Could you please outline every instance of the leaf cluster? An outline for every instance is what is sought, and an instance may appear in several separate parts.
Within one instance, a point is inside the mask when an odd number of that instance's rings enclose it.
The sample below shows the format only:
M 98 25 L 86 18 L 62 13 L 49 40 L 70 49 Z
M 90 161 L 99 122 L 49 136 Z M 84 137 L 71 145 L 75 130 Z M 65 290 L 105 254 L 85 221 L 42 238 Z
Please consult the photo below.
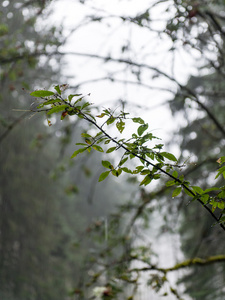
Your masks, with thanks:
M 42 103 L 37 107 L 37 111 L 44 111 L 49 115 L 61 113 L 61 121 L 67 116 L 76 116 L 86 121 L 94 127 L 98 132 L 94 135 L 87 133 L 82 133 L 83 142 L 77 144 L 80 148 L 74 151 L 71 158 L 75 158 L 79 154 L 84 152 L 93 150 L 108 154 L 118 150 L 122 150 L 122 155 L 119 163 L 115 166 L 108 160 L 102 161 L 102 165 L 108 170 L 100 174 L 99 181 L 105 180 L 110 173 L 114 176 L 119 177 L 123 172 L 133 175 L 137 175 L 144 178 L 140 180 L 140 186 L 148 186 L 152 181 L 159 180 L 163 174 L 170 180 L 165 183 L 167 187 L 176 186 L 172 193 L 172 197 L 177 197 L 182 191 L 191 197 L 191 201 L 196 200 L 200 202 L 220 225 L 225 231 L 224 222 L 224 205 L 225 185 L 219 188 L 215 187 L 208 188 L 203 191 L 201 187 L 192 185 L 189 181 L 185 180 L 184 176 L 178 174 L 179 167 L 177 159 L 173 154 L 162 150 L 164 145 L 155 143 L 152 147 L 152 141 L 159 138 L 147 131 L 149 126 L 142 118 L 138 117 L 131 118 L 128 113 L 121 111 L 118 114 L 110 109 L 104 109 L 99 115 L 94 115 L 91 103 L 85 101 L 84 97 L 80 94 L 72 94 L 67 97 L 61 96 L 68 86 L 67 85 L 59 86 L 54 86 L 55 92 L 43 90 L 34 91 L 29 95 L 41 99 Z M 110 135 L 108 129 L 104 128 L 115 124 L 120 136 L 123 132 L 126 125 L 130 121 L 138 125 L 136 132 L 132 133 L 131 138 L 115 138 Z M 127 163 L 135 157 L 141 164 L 137 166 L 132 170 Z M 221 166 L 218 170 L 216 178 L 222 174 L 225 178 L 225 167 Z M 217 207 L 222 212 L 219 218 L 213 213 Z M 222 165 L 225 161 L 225 157 L 221 157 L 218 162 Z M 216 196 L 209 194 L 213 191 L 217 191 Z M 114 143 L 113 147 L 107 147 L 109 143 Z M 103 120 L 101 125 L 97 121 L 97 119 Z M 211 206 L 210 210 L 207 205 Z

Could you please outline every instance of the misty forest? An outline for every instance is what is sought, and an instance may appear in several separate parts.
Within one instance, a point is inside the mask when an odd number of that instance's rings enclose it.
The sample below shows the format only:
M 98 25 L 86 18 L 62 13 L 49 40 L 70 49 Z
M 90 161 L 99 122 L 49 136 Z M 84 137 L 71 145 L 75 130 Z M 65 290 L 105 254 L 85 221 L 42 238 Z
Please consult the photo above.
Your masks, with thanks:
M 162 300 L 225 300 L 225 152 L 225 50 L 225 0 L 219 0 L 42 0 L 3 0 L 0 4 L 0 300 Z

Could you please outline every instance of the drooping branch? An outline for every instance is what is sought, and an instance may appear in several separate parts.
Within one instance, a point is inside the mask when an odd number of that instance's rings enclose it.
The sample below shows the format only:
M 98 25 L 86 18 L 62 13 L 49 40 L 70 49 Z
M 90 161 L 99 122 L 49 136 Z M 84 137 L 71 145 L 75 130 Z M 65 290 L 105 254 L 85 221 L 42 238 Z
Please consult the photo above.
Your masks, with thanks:
M 187 191 L 194 197 L 196 197 L 196 194 L 183 182 L 178 178 L 177 178 L 166 171 L 157 165 L 148 160 L 144 158 L 140 155 L 136 153 L 131 151 L 123 144 L 119 142 L 114 138 L 109 135 L 105 130 L 94 121 L 90 118 L 81 112 L 81 113 L 83 116 L 83 118 L 100 130 L 103 134 L 116 144 L 118 147 L 123 149 L 128 153 L 133 155 L 142 161 L 143 161 L 149 165 L 150 165 L 158 170 L 163 174 L 177 182 Z M 225 226 L 221 223 L 219 222 L 220 220 L 212 211 L 210 208 L 205 205 L 203 201 L 199 198 L 195 199 L 198 201 L 219 224 L 221 228 L 225 231 Z

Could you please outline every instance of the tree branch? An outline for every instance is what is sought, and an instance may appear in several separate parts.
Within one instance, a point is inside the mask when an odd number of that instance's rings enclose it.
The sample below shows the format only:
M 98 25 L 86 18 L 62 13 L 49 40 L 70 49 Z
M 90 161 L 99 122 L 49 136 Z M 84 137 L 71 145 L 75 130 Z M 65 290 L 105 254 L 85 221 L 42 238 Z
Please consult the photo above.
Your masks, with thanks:
M 198 258 L 198 257 L 186 260 L 173 266 L 174 267 L 166 268 L 159 268 L 155 266 L 146 267 L 142 268 L 134 268 L 129 270 L 129 272 L 138 272 L 149 271 L 153 271 L 153 270 L 162 272 L 165 274 L 169 272 L 176 271 L 180 269 L 196 266 L 204 266 L 219 262 L 225 262 L 225 255 L 217 255 L 215 256 L 211 256 L 204 259 L 205 258 Z

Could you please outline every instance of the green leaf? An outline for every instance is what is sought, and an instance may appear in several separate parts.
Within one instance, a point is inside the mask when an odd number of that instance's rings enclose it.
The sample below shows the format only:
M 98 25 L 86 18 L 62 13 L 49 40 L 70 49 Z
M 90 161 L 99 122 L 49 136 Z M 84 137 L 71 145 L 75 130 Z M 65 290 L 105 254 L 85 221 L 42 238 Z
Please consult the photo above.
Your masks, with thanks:
M 52 104 L 56 103 L 61 102 L 61 99 L 53 99 L 46 101 L 39 105 L 41 107 Z
M 223 201 L 219 201 L 221 202 L 218 202 L 218 208 L 223 210 L 225 206 L 225 203 Z
M 105 113 L 101 113 L 101 115 L 98 115 L 95 117 L 102 118 L 107 114 Z
M 85 112 L 85 115 L 88 115 L 90 117 L 96 122 L 96 120 L 94 116 L 87 112 Z
M 126 173 L 133 174 L 133 172 L 129 169 L 127 167 L 123 167 L 122 169 L 121 167 L 122 171 L 124 171 Z
M 225 166 L 224 166 L 220 168 L 219 167 L 218 172 L 216 176 L 215 179 L 217 179 L 221 174 L 225 172 Z M 223 175 L 224 175 L 225 174 L 223 174 Z
M 85 103 L 83 104 L 85 105 L 82 105 L 81 109 L 83 109 L 91 105 L 91 103 L 87 102 Z
M 122 173 L 122 169 L 118 168 L 120 169 L 114 170 L 116 169 L 112 170 L 112 175 L 113 175 L 117 177 Z
M 140 186 L 145 185 L 145 186 L 149 184 L 152 180 L 152 177 L 149 175 L 148 175 L 141 181 Z
M 54 88 L 57 92 L 60 96 L 61 95 L 61 91 L 59 85 L 55 86 Z
M 57 113 L 63 111 L 70 106 L 66 105 L 58 105 L 60 106 L 56 106 L 51 109 L 46 113 L 49 115 L 50 115 L 54 113 Z
M 104 151 L 101 146 L 95 145 L 94 145 L 91 147 L 95 150 L 100 152 L 104 152 Z
M 82 100 L 84 97 L 85 96 L 81 97 L 75 101 L 74 105 L 81 101 L 82 101 Z M 73 96 L 78 96 L 80 94 L 76 94 L 71 96 L 75 97 Z M 82 109 L 80 108 L 82 107 L 78 106 L 79 109 Z
M 169 160 L 177 162 L 175 161 L 177 161 L 176 157 L 172 154 L 167 152 L 160 152 L 161 155 Z
M 70 103 L 72 99 L 77 96 L 81 96 L 83 94 L 72 94 L 68 96 L 68 99 Z M 83 100 L 82 99 L 81 97 L 79 101 Z
M 44 97 L 53 96 L 55 93 L 51 91 L 41 90 L 36 90 L 38 91 L 35 91 L 29 94 L 32 96 L 37 97 Z
M 121 119 L 120 121 L 116 123 L 116 126 L 119 132 L 122 133 L 125 128 L 125 121 L 124 123 Z
M 177 196 L 181 193 L 182 189 L 182 187 L 178 187 L 173 191 L 172 196 L 172 197 L 176 197 Z
M 134 133 L 133 132 L 132 137 L 133 139 L 137 139 L 139 137 Z
M 132 121 L 135 123 L 144 124 L 145 123 L 144 120 L 139 117 L 140 118 L 132 118 Z
M 104 180 L 109 174 L 111 171 L 105 171 L 107 172 L 103 172 L 100 176 L 98 181 L 100 182 Z
M 90 139 L 86 138 L 85 141 L 88 145 L 91 145 L 92 143 Z
M 74 158 L 75 157 L 80 153 L 84 152 L 87 148 L 81 148 L 77 150 L 72 154 L 71 158 Z
M 175 170 L 172 174 L 173 177 L 177 178 L 178 176 L 178 172 L 176 171 Z
M 192 186 L 192 189 L 198 194 L 203 194 L 203 191 L 200 187 L 196 186 Z
M 200 197 L 200 198 L 203 203 L 206 204 L 209 199 L 209 195 L 207 194 L 205 194 Z
M 114 169 L 113 168 L 112 164 L 108 161 L 102 161 L 102 165 L 106 168 L 110 169 Z
M 136 169 L 138 173 L 142 171 L 144 167 L 145 166 L 137 166 Z
M 189 196 L 194 197 L 194 192 L 193 194 L 188 190 L 185 188 L 183 189 L 185 193 Z
M 106 152 L 106 153 L 110 153 L 114 151 L 115 151 L 116 147 L 113 147 L 109 148 Z
M 218 195 L 219 198 L 225 198 L 225 190 L 222 190 Z
M 155 154 L 152 152 L 146 153 L 146 155 L 152 160 L 154 160 Z
M 213 187 L 213 188 L 206 189 L 204 192 L 204 193 L 208 193 L 212 191 L 220 190 L 221 189 L 217 187 Z
M 81 136 L 87 138 L 92 138 L 92 136 L 86 133 L 82 133 Z
M 141 136 L 142 135 L 144 131 L 148 129 L 148 124 L 146 124 L 139 126 L 139 128 L 137 130 L 139 136 Z
M 127 157 L 123 159 L 122 159 L 119 164 L 119 166 L 122 166 L 128 159 L 128 157 Z
M 111 116 L 107 121 L 107 123 L 106 121 L 107 125 L 109 125 L 113 123 L 113 122 L 117 119 Z
M 142 170 L 140 173 L 141 175 L 145 175 L 150 174 L 150 170 L 146 169 Z
M 166 182 L 166 186 L 168 187 L 172 186 L 176 184 L 176 182 L 177 181 L 174 180 Z

